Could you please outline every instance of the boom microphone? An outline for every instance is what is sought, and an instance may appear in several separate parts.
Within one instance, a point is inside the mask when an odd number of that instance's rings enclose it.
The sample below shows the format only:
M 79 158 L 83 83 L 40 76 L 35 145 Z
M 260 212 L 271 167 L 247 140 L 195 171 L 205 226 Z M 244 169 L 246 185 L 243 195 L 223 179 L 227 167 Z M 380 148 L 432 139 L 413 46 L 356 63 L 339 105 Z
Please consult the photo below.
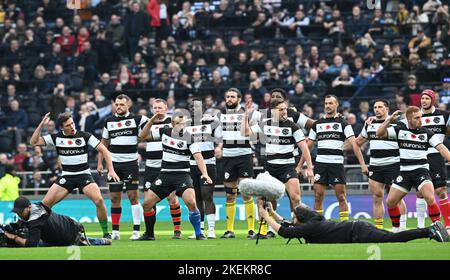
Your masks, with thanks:
M 250 196 L 258 196 L 263 197 L 267 200 L 277 200 L 282 198 L 285 192 L 285 188 L 284 184 L 275 178 L 271 176 L 268 172 L 258 174 L 257 179 L 244 179 L 240 182 L 239 187 L 239 191 L 245 195 Z

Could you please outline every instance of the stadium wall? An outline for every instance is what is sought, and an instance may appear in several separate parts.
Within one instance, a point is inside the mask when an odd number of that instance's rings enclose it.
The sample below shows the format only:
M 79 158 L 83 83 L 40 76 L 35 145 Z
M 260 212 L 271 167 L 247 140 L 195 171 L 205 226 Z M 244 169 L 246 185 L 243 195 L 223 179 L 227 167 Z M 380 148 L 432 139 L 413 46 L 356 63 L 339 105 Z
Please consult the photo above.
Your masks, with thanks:
M 67 215 L 83 223 L 97 222 L 95 208 L 91 201 L 86 199 L 66 199 L 56 205 L 53 209 L 58 213 Z M 372 218 L 372 195 L 348 195 L 349 208 L 350 218 Z M 324 215 L 328 219 L 339 219 L 338 204 L 334 195 L 326 195 L 324 203 L 325 209 Z M 7 223 L 14 221 L 14 216 L 10 211 L 13 206 L 13 202 L 0 201 L 0 224 Z M 167 200 L 163 200 L 157 206 L 157 219 L 160 221 L 170 221 L 171 217 Z M 214 200 L 216 204 L 216 216 L 218 220 L 225 220 L 225 197 L 216 197 Z M 121 222 L 132 222 L 131 209 L 129 201 L 124 199 L 122 202 L 122 213 Z M 278 207 L 277 212 L 285 217 L 290 217 L 290 212 L 288 199 L 285 195 L 278 203 Z M 416 217 L 415 206 L 415 194 L 408 194 L 405 198 L 408 210 L 408 217 Z M 242 199 L 238 197 L 237 204 L 236 219 L 241 220 L 245 220 L 245 209 Z M 304 195 L 301 200 L 307 205 L 312 206 L 314 202 L 314 196 L 310 195 Z M 180 199 L 182 207 L 182 220 L 188 221 L 188 210 Z M 109 213 L 110 205 L 110 200 L 106 199 L 105 202 Z

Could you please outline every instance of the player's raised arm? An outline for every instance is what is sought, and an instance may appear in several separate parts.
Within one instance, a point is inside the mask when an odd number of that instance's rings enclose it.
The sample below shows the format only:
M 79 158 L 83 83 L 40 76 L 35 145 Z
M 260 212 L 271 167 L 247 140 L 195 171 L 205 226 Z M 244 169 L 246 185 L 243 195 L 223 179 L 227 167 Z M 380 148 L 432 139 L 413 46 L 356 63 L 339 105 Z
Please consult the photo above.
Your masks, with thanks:
M 30 140 L 30 144 L 33 146 L 42 146 L 46 145 L 46 143 L 44 139 L 41 135 L 42 130 L 45 125 L 47 125 L 50 120 L 50 112 L 46 114 L 45 115 L 33 133 Z
M 399 118 L 402 112 L 399 110 L 397 110 L 382 123 L 377 130 L 376 134 L 378 138 L 383 138 L 385 139 L 389 137 L 388 130 L 389 125 Z
M 142 129 L 140 134 L 138 138 L 139 142 L 146 142 L 154 140 L 150 130 L 153 124 L 158 120 L 163 119 L 165 118 L 165 114 L 159 113 L 161 114 L 154 114 L 146 123 Z

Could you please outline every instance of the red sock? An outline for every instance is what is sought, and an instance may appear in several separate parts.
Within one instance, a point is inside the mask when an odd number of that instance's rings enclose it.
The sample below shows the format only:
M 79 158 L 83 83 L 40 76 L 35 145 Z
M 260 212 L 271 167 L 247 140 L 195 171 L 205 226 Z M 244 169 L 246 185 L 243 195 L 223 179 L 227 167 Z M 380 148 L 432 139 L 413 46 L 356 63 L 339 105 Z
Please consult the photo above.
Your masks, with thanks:
M 430 205 L 428 205 L 428 212 L 431 219 L 433 223 L 440 220 L 440 211 L 438 206 L 436 202 L 434 204 Z
M 170 211 L 172 218 L 172 219 L 174 226 L 174 231 L 180 231 L 181 229 L 181 209 L 179 204 L 172 204 L 174 205 L 170 205 Z
M 440 203 L 441 212 L 444 219 L 444 222 L 446 227 L 450 226 L 450 202 L 448 198 L 446 198 L 439 201 Z
M 120 219 L 121 217 L 122 208 L 120 207 L 116 208 L 111 208 L 111 212 L 112 228 L 114 230 L 119 230 Z
M 153 208 L 152 210 L 151 210 L 148 212 L 144 212 L 144 217 L 149 217 L 154 216 L 156 212 L 155 211 Z
M 392 224 L 393 227 L 399 227 L 400 223 L 400 215 L 401 217 L 400 208 L 397 206 L 396 206 L 392 208 L 388 208 L 388 211 Z

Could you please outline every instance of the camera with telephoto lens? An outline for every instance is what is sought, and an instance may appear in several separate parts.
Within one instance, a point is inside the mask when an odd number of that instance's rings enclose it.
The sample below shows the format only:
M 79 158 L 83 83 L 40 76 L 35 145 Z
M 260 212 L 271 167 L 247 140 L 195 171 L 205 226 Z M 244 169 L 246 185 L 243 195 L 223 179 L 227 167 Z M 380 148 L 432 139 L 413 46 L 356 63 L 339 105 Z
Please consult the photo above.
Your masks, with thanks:
M 28 228 L 26 228 L 22 222 L 18 222 L 16 223 L 4 224 L 0 225 L 0 247 L 18 247 L 18 245 L 12 240 L 7 237 L 6 237 L 5 233 L 10 233 L 26 239 L 28 236 Z

